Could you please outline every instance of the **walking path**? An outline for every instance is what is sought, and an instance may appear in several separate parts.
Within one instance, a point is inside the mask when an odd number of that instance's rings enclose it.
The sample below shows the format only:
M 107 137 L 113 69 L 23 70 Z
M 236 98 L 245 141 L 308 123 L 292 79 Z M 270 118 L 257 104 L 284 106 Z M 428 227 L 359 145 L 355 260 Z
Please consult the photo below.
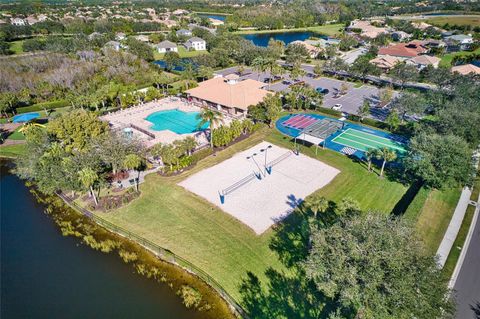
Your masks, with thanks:
M 460 198 L 456 207 L 454 213 L 440 245 L 437 251 L 437 254 L 439 258 L 439 265 L 442 269 L 447 259 L 454 242 L 457 236 L 463 221 L 468 205 L 471 204 L 470 198 L 473 191 L 468 187 L 464 187 L 461 194 Z M 479 162 L 480 156 L 480 150 L 477 150 L 472 159 L 475 161 L 475 168 L 478 169 Z

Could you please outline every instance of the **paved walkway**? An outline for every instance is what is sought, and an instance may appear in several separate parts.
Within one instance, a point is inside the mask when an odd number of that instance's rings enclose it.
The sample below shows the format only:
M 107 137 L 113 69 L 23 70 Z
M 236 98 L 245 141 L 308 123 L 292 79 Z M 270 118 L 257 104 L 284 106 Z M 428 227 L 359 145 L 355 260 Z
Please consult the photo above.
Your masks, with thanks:
M 113 186 L 122 188 L 126 188 L 131 187 L 135 185 L 135 179 L 139 177 L 139 184 L 143 183 L 145 180 L 145 176 L 151 173 L 156 172 L 161 168 L 160 166 L 153 169 L 145 171 L 141 171 L 140 174 L 136 171 L 132 170 L 128 171 L 129 175 L 129 177 L 120 181 L 116 182 L 113 183 Z
M 439 262 L 440 268 L 443 268 L 455 240 L 462 224 L 467 208 L 470 203 L 470 199 L 472 191 L 469 187 L 464 187 L 461 194 L 460 198 L 458 202 L 451 220 L 440 245 L 437 251 L 437 254 L 439 258 Z M 473 157 L 475 162 L 475 166 L 478 170 L 479 161 L 480 157 L 480 150 L 477 150 Z

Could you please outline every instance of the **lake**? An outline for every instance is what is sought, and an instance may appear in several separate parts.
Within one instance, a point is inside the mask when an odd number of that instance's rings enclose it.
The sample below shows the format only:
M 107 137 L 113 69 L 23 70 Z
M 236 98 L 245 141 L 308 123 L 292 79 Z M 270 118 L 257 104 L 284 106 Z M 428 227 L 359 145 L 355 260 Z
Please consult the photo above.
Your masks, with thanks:
M 209 18 L 216 19 L 221 21 L 225 21 L 226 17 L 226 15 L 210 14 L 198 14 L 199 17 L 205 18 Z
M 324 38 L 328 38 L 317 33 L 309 31 L 301 31 L 299 32 L 286 32 L 280 33 L 276 32 L 262 33 L 249 34 L 241 35 L 246 39 L 252 41 L 255 45 L 264 47 L 268 46 L 268 43 L 271 38 L 282 41 L 287 45 L 292 42 L 298 40 L 303 41 L 311 37 Z
M 197 319 L 205 318 L 205 314 L 184 308 L 180 300 L 166 284 L 160 284 L 135 274 L 131 265 L 124 264 L 115 254 L 105 254 L 79 244 L 79 240 L 72 237 L 63 237 L 54 222 L 43 211 L 43 206 L 38 203 L 21 180 L 7 171 L 8 162 L 0 160 L 1 172 L 0 183 L 1 195 L 0 199 L 1 229 L 1 301 L 0 315 L 1 319 L 18 318 L 161 318 Z

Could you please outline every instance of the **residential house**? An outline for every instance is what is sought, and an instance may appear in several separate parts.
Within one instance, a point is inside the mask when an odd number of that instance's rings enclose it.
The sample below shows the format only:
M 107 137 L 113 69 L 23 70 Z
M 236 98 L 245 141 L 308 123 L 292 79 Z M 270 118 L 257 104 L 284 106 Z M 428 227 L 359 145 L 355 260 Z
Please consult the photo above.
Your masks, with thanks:
M 473 42 L 473 38 L 472 35 L 469 35 L 459 34 L 457 35 L 452 35 L 444 38 L 446 45 L 447 52 L 451 52 L 464 51 L 470 49 L 471 46 Z
M 178 36 L 191 37 L 192 35 L 192 31 L 190 30 L 185 29 L 181 29 L 177 31 L 176 30 L 176 35 Z
M 171 13 L 174 15 L 177 16 L 187 15 L 189 12 L 189 11 L 182 9 L 177 9 Z
M 333 45 L 337 45 L 341 42 L 339 41 L 341 40 L 332 38 L 322 39 L 323 38 L 316 40 L 312 40 L 308 39 L 304 41 L 303 42 L 314 46 L 324 48 Z
M 94 39 L 102 36 L 101 33 L 97 32 L 94 32 L 88 35 L 88 40 L 94 40 Z
M 387 56 L 379 56 L 369 61 L 371 64 L 375 65 L 382 70 L 382 71 L 387 72 L 391 69 L 398 63 L 403 61 L 402 59 L 394 56 L 385 55 Z
M 135 38 L 139 41 L 147 43 L 151 41 L 150 40 L 148 36 L 149 35 L 137 35 L 133 37 Z
M 115 38 L 117 41 L 121 41 L 126 39 L 126 34 L 122 32 L 118 32 L 117 34 L 116 32 Z
M 112 50 L 118 51 L 120 50 L 121 44 L 117 41 L 110 41 L 106 43 L 104 47 L 114 49 Z
M 28 25 L 33 25 L 39 22 L 39 21 L 35 16 L 31 15 L 30 15 L 24 20 L 26 20 Z
M 17 26 L 25 26 L 27 25 L 27 21 L 25 19 L 19 18 L 12 18 L 10 22 L 11 22 L 12 25 Z
M 157 46 L 157 50 L 159 53 L 174 52 L 178 52 L 178 49 L 176 44 L 167 40 L 160 42 Z
M 347 26 L 347 30 L 350 31 L 354 32 L 358 30 L 360 32 L 360 36 L 367 38 L 373 39 L 377 37 L 381 34 L 383 33 L 387 34 L 389 32 L 387 28 L 374 26 L 368 21 L 358 20 L 354 20 L 354 22 L 353 20 L 348 28 Z
M 198 87 L 185 91 L 190 101 L 200 106 L 212 108 L 232 116 L 239 117 L 246 117 L 249 106 L 256 105 L 262 101 L 265 96 L 272 93 L 262 88 L 266 85 L 256 80 L 250 79 L 239 81 L 238 76 L 229 78 L 218 77 L 208 80 L 199 83 Z
M 206 50 L 206 41 L 198 37 L 192 37 L 184 43 L 185 47 L 189 50 L 201 51 Z
M 304 46 L 308 53 L 310 58 L 315 58 L 317 57 L 320 52 L 321 54 L 322 49 L 318 47 L 308 43 L 305 41 L 300 41 L 299 40 L 291 42 L 291 44 L 300 45 Z
M 412 41 L 408 43 L 399 43 L 384 47 L 380 48 L 378 52 L 378 56 L 393 56 L 399 58 L 403 60 L 409 59 L 428 52 L 428 48 L 423 45 L 421 41 Z
M 441 59 L 434 56 L 424 55 L 420 55 L 407 60 L 406 61 L 407 64 L 414 65 L 419 71 L 425 68 L 430 65 L 434 67 L 434 68 L 438 68 L 439 63 Z
M 210 18 L 209 17 L 209 21 L 212 26 L 217 27 L 223 25 L 224 25 L 224 21 L 218 19 Z
M 391 36 L 394 41 L 400 41 L 398 42 L 405 41 L 411 38 L 411 34 L 409 34 L 403 31 L 396 31 L 392 33 Z
M 480 75 L 480 67 L 478 67 L 472 64 L 467 64 L 463 65 L 460 65 L 452 67 L 451 71 L 453 72 L 451 73 L 458 73 L 462 75 L 470 75 L 468 74 Z

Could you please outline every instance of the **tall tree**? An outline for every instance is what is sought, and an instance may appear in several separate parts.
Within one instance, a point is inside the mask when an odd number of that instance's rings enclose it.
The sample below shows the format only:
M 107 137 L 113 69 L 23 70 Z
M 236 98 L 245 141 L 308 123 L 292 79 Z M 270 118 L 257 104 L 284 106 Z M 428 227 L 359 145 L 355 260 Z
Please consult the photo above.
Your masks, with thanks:
M 198 117 L 196 118 L 200 120 L 199 127 L 201 127 L 207 123 L 209 124 L 210 136 L 210 140 L 211 148 L 213 148 L 213 132 L 215 127 L 222 123 L 223 123 L 223 115 L 219 112 L 208 108 L 204 108 L 197 116 Z
M 435 258 L 423 250 L 423 245 L 414 229 L 406 222 L 401 219 L 393 219 L 378 212 L 343 217 L 331 227 L 312 229 L 311 240 L 312 246 L 303 267 L 308 278 L 314 282 L 318 290 L 326 296 L 328 300 L 332 300 L 331 306 L 336 307 L 338 318 L 416 318 L 421 319 L 442 318 L 452 313 L 454 309 L 453 302 L 444 296 L 448 296 L 447 279 L 437 266 Z
M 79 179 L 84 186 L 88 189 L 90 196 L 93 196 L 95 204 L 98 205 L 98 201 L 94 191 L 93 186 L 98 180 L 99 179 L 98 175 L 93 169 L 89 168 L 85 168 L 78 172 L 79 178 Z
M 382 160 L 382 164 L 381 168 L 380 177 L 384 176 L 383 175 L 384 169 L 387 162 L 391 162 L 395 160 L 397 157 L 397 156 L 396 152 L 388 148 L 384 147 L 385 148 L 377 149 L 376 156 L 376 157 L 378 160 Z
M 138 188 L 140 176 L 140 170 L 143 165 L 143 161 L 141 157 L 139 155 L 135 154 L 127 154 L 125 158 L 123 164 L 126 169 L 133 170 L 137 172 L 137 178 L 135 178 L 135 184 L 136 190 L 138 193 Z

